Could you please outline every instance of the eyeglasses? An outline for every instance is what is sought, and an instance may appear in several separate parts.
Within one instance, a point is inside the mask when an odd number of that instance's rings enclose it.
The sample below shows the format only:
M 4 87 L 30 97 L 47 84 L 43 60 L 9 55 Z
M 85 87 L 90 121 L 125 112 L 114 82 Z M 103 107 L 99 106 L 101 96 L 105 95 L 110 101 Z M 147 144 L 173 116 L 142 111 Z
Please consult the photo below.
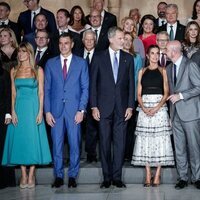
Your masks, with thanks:
M 157 41 L 162 42 L 168 42 L 170 40 L 166 39 L 157 39 Z
M 100 18 L 102 16 L 100 15 L 93 15 L 95 16 L 90 16 L 90 18 Z
M 49 39 L 46 37 L 41 37 L 37 36 L 34 38 L 39 39 L 43 39 L 41 40 L 45 39 Z

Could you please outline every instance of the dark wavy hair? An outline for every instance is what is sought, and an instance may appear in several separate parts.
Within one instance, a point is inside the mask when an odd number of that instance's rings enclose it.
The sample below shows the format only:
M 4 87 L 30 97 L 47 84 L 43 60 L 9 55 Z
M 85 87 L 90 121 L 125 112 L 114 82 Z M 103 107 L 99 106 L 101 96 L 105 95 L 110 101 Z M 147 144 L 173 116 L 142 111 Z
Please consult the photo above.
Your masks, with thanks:
M 149 14 L 145 15 L 144 15 L 141 20 L 141 25 L 143 25 L 144 21 L 147 19 L 152 20 L 154 25 L 153 32 L 154 33 L 156 33 L 157 28 L 156 25 L 156 19 L 153 15 Z M 141 34 L 143 34 L 143 27 L 141 27 Z
M 200 0 L 196 0 L 193 5 L 192 18 L 193 20 L 197 19 L 197 15 L 196 8 L 197 3 L 200 2 Z
M 149 55 L 149 54 L 151 50 L 151 49 L 156 48 L 159 50 L 160 49 L 158 45 L 150 45 L 148 49 L 147 48 L 147 52 L 146 55 L 148 55 Z M 148 57 L 146 56 L 145 65 L 146 68 L 150 63 Z
M 82 8 L 78 5 L 74 6 L 73 6 L 70 12 L 70 16 L 71 16 L 69 23 L 69 25 L 73 25 L 74 23 L 74 14 L 76 9 L 79 9 L 80 10 L 82 15 L 81 20 L 81 25 L 84 26 L 86 25 L 86 21 L 84 12 Z

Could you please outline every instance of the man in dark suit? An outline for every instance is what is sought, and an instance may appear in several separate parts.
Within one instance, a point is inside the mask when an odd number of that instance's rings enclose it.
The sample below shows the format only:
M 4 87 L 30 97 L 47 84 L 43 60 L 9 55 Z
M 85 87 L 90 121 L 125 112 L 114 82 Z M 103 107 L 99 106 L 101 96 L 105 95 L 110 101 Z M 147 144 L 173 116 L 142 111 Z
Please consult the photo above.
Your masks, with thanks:
M 105 10 L 104 9 L 104 0 L 93 0 L 93 4 L 92 8 L 95 10 L 98 10 L 100 12 L 102 20 L 102 30 L 106 32 L 107 34 L 107 32 L 110 27 L 117 26 L 117 21 L 116 16 L 110 13 Z M 89 15 L 87 16 L 86 17 L 86 18 L 88 22 L 89 24 L 90 22 L 89 17 L 91 16 Z
M 124 157 L 125 142 L 127 125 L 127 120 L 131 118 L 134 105 L 134 76 L 133 67 L 134 69 L 133 57 L 129 54 L 122 51 L 124 40 L 124 34 L 121 28 L 113 27 L 108 30 L 108 36 L 110 44 L 109 49 L 95 54 L 91 65 L 90 94 L 90 105 L 92 110 L 92 114 L 95 120 L 99 122 L 100 147 L 101 161 L 103 173 L 103 181 L 100 187 L 110 188 L 111 183 L 117 187 L 126 187 L 122 180 L 122 169 Z M 113 156 L 111 156 L 111 142 L 113 139 Z
M 172 62 L 167 58 L 166 52 L 166 48 L 167 44 L 169 41 L 169 36 L 167 32 L 165 31 L 163 31 L 156 34 L 156 42 L 160 50 L 160 53 L 159 64 L 161 67 L 165 67 Z
M 172 128 L 175 145 L 176 160 L 176 164 L 178 175 L 179 180 L 175 186 L 176 189 L 182 189 L 188 185 L 188 171 L 189 165 L 191 170 L 191 181 L 195 185 L 197 189 L 200 189 L 200 128 L 200 69 L 195 62 L 193 62 L 182 55 L 182 49 L 180 41 L 170 41 L 167 45 L 167 56 L 171 59 L 172 63 L 167 68 L 167 72 L 170 91 L 170 95 L 168 98 L 170 101 L 170 113 L 172 124 Z
M 59 52 L 58 43 L 59 35 L 61 35 L 63 33 L 70 33 L 70 35 L 72 35 L 74 43 L 73 49 L 72 50 L 74 54 L 79 55 L 81 54 L 81 50 L 83 47 L 83 46 L 80 34 L 79 34 L 68 29 L 68 24 L 70 17 L 69 11 L 63 8 L 62 8 L 57 11 L 56 16 L 57 25 L 58 25 L 57 33 L 54 38 L 53 42 L 57 53 Z
M 49 59 L 54 56 L 53 55 L 48 46 L 50 40 L 49 37 L 48 32 L 45 30 L 38 30 L 36 33 L 35 39 L 36 45 L 35 58 L 36 64 L 44 69 L 45 66 L 48 59 Z
M 177 19 L 178 19 L 178 6 L 175 4 L 168 4 L 166 8 L 166 17 L 167 23 L 164 25 L 158 28 L 158 32 L 163 31 L 167 31 L 167 32 L 169 35 L 170 41 L 175 40 L 183 41 L 184 40 L 185 32 L 185 26 L 181 24 L 180 23 Z
M 156 26 L 158 27 L 162 26 L 167 23 L 165 15 L 167 4 L 166 2 L 159 2 L 157 6 L 157 13 L 158 17 L 155 22 L 156 22 Z
M 0 2 L 0 28 L 8 27 L 10 28 L 14 31 L 17 41 L 20 42 L 21 40 L 20 34 L 19 31 L 17 24 L 17 23 L 14 22 L 9 19 L 9 16 L 11 9 L 9 4 L 5 2 Z
M 95 51 L 101 51 L 107 49 L 109 45 L 109 39 L 108 41 L 107 31 L 109 30 L 103 29 L 102 23 L 102 19 L 100 11 L 96 10 L 92 10 L 90 13 L 89 21 L 90 19 L 91 28 L 96 34 L 96 42 Z
M 85 150 L 87 153 L 87 162 L 91 163 L 92 161 L 97 162 L 97 154 L 96 150 L 98 134 L 98 125 L 97 121 L 93 118 L 91 109 L 90 108 L 90 104 L 88 104 L 87 109 L 85 125 L 85 128 L 83 125 L 83 129 L 86 134 L 85 145 Z M 85 58 L 88 64 L 89 70 L 89 75 L 91 71 L 91 64 L 93 57 L 95 53 L 96 37 L 96 33 L 90 29 L 89 29 L 85 31 L 84 30 L 82 39 L 84 46 L 84 47 L 81 54 L 81 57 Z
M 47 19 L 48 23 L 47 30 L 49 33 L 54 33 L 57 29 L 54 14 L 48 10 L 47 10 L 43 8 L 39 5 L 40 0 L 25 0 L 23 1 L 28 10 L 21 12 L 18 18 L 18 23 L 17 21 L 20 30 L 20 34 L 23 30 L 23 34 L 27 34 L 35 31 L 35 27 L 36 28 L 33 22 L 34 22 L 34 17 L 39 13 L 41 13 L 45 15 Z
M 55 180 L 52 186 L 58 188 L 64 184 L 64 170 L 63 157 L 64 139 L 66 136 L 66 131 L 69 145 L 70 158 L 70 162 L 68 170 L 68 187 L 77 187 L 76 180 L 80 166 L 80 140 L 81 138 L 80 127 L 88 101 L 88 90 L 89 84 L 88 67 L 86 62 L 84 59 L 72 54 L 73 40 L 72 36 L 68 33 L 62 33 L 59 38 L 59 43 L 60 55 L 48 60 L 45 69 L 45 90 L 44 107 L 47 123 L 52 127 L 51 132 L 53 144 L 53 149 L 54 171 Z

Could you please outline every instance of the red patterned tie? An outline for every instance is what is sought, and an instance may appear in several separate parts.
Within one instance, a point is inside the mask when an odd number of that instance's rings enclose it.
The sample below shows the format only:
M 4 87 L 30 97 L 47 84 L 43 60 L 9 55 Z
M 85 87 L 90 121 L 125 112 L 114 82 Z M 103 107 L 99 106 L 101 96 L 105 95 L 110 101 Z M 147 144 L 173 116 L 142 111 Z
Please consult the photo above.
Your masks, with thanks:
M 67 59 L 64 59 L 63 70 L 63 75 L 64 79 L 66 79 L 67 73 Z

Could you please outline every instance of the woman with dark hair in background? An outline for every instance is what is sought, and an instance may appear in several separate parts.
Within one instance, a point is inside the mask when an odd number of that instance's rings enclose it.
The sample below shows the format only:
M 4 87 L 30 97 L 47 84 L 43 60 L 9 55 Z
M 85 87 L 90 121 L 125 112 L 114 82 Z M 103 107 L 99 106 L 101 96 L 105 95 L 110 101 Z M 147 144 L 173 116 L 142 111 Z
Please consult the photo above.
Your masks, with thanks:
M 188 22 L 192 21 L 196 21 L 199 25 L 200 27 L 200 0 L 196 0 L 193 5 L 192 17 L 188 19 Z
M 156 45 L 156 33 L 155 35 L 156 30 L 155 17 L 153 15 L 147 14 L 148 15 L 144 15 L 141 20 L 141 27 L 142 25 L 141 32 L 143 34 L 139 35 L 139 38 L 142 40 L 145 50 L 146 53 L 150 45 Z
M 146 172 L 146 176 L 145 180 L 144 187 L 157 186 L 160 184 L 161 166 L 174 165 L 174 159 L 171 141 L 170 136 L 172 133 L 169 121 L 169 117 L 167 112 L 167 108 L 166 101 L 169 94 L 167 75 L 165 68 L 159 67 L 158 63 L 159 57 L 159 47 L 156 45 L 151 45 L 147 52 L 147 57 L 149 64 L 146 68 L 140 69 L 138 77 L 138 89 L 137 93 L 139 106 L 139 112 L 137 124 L 135 133 L 136 137 L 132 160 L 133 165 L 145 166 Z M 152 176 L 151 167 L 156 167 L 156 171 L 153 181 Z
M 80 33 L 85 30 L 91 27 L 86 23 L 85 15 L 83 9 L 78 5 L 74 6 L 73 6 L 70 12 L 70 19 L 68 27 L 71 31 L 75 32 Z
M 182 44 L 183 49 L 183 53 L 186 57 L 191 58 L 193 54 L 197 52 L 200 48 L 200 28 L 197 22 L 195 21 L 191 21 L 187 24 L 185 32 L 185 38 Z
M 11 70 L 12 105 L 11 107 L 12 111 L 12 123 L 8 126 L 4 148 L 2 164 L 6 166 L 20 165 L 21 169 L 21 173 L 20 188 L 31 188 L 35 187 L 35 165 L 40 165 L 49 164 L 51 161 L 51 157 L 48 143 L 46 133 L 45 126 L 43 118 L 43 102 L 44 94 L 43 89 L 44 81 L 44 77 L 42 68 L 36 66 L 35 63 L 34 52 L 32 46 L 28 43 L 21 43 L 18 50 L 18 65 Z M 29 172 L 27 175 L 27 168 L 29 166 Z
M 10 77 L 8 72 L 4 69 L 3 70 L 1 58 L 0 56 L 0 164 L 2 160 L 2 159 L 4 144 L 6 135 L 7 125 L 8 124 L 11 122 L 11 92 Z M 15 177 L 14 168 L 10 167 L 5 167 L 0 165 L 0 189 L 10 186 L 15 186 Z

